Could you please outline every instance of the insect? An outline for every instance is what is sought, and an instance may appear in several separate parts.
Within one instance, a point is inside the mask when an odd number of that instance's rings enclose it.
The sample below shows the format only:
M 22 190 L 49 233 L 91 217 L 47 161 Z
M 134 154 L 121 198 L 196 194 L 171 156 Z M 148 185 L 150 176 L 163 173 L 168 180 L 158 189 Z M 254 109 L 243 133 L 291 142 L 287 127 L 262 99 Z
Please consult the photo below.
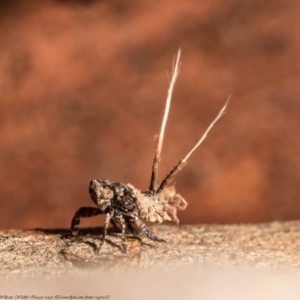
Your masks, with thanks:
M 80 218 L 90 217 L 102 214 L 106 215 L 103 233 L 98 250 L 99 251 L 105 240 L 110 221 L 116 229 L 121 229 L 122 235 L 122 247 L 126 253 L 126 245 L 125 232 L 127 228 L 134 234 L 139 227 L 146 235 L 149 239 L 159 242 L 165 242 L 165 240 L 157 236 L 148 229 L 144 222 L 145 221 L 160 223 L 167 220 L 179 223 L 177 211 L 186 209 L 187 203 L 181 195 L 176 192 L 174 186 L 170 185 L 177 173 L 187 164 L 187 160 L 203 141 L 213 126 L 221 117 L 225 112 L 230 96 L 217 116 L 199 140 L 186 156 L 179 161 L 171 170 L 158 186 L 156 180 L 158 171 L 165 128 L 169 112 L 173 88 L 179 73 L 181 52 L 179 48 L 176 58 L 173 63 L 172 75 L 169 86 L 164 115 L 159 136 L 158 136 L 149 189 L 145 191 L 141 191 L 130 184 L 124 184 L 107 180 L 94 179 L 89 182 L 89 194 L 96 207 L 82 207 L 77 210 L 72 220 L 71 227 L 71 231 L 74 236 L 78 233 Z

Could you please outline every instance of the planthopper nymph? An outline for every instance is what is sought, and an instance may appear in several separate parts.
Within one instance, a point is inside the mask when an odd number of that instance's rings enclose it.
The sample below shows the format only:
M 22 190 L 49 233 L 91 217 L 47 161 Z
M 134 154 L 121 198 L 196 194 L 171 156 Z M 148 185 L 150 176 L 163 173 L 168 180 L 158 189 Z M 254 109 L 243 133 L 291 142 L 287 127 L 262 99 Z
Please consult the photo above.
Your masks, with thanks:
M 228 104 L 230 96 L 225 104 L 217 116 L 209 126 L 205 132 L 197 142 L 185 156 L 177 163 L 165 177 L 160 184 L 156 184 L 157 173 L 160 160 L 165 128 L 169 112 L 173 88 L 179 73 L 180 65 L 180 57 L 181 51 L 179 50 L 173 64 L 172 74 L 169 86 L 164 114 L 161 127 L 160 133 L 157 140 L 157 144 L 153 164 L 149 189 L 145 191 L 141 191 L 130 184 L 126 184 L 104 180 L 95 179 L 90 181 L 89 186 L 89 194 L 96 207 L 82 207 L 77 210 L 72 220 L 71 227 L 71 231 L 74 236 L 78 233 L 80 218 L 90 217 L 102 214 L 106 215 L 103 234 L 99 248 L 103 245 L 110 221 L 116 229 L 121 229 L 122 235 L 122 247 L 126 253 L 126 244 L 125 233 L 126 229 L 130 230 L 134 234 L 138 228 L 143 230 L 147 237 L 158 242 L 165 242 L 165 240 L 154 235 L 147 227 L 144 222 L 146 221 L 158 223 L 161 223 L 167 220 L 179 223 L 177 211 L 186 209 L 187 203 L 181 195 L 177 193 L 173 185 L 171 184 L 176 174 L 187 164 L 187 160 L 203 141 L 211 129 L 224 113 Z

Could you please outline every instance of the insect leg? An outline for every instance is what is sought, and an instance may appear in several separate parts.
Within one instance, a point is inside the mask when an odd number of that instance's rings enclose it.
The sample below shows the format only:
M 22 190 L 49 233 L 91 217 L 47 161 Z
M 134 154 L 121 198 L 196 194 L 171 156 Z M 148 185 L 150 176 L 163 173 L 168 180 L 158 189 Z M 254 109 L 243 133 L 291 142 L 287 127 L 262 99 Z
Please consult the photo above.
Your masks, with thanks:
M 135 215 L 133 215 L 132 218 L 134 219 L 134 223 L 143 230 L 147 237 L 151 239 L 152 240 L 159 242 L 167 242 L 164 239 L 160 238 L 153 234 L 141 220 Z
M 106 234 L 107 234 L 107 230 L 109 225 L 109 223 L 114 214 L 113 210 L 111 213 L 106 213 L 106 217 L 104 225 L 103 234 L 102 239 L 101 239 L 99 248 L 97 252 L 99 252 L 99 251 L 101 248 L 105 240 Z
M 155 241 L 160 242 L 166 242 L 165 240 L 156 236 L 150 231 L 149 230 L 146 225 L 142 222 L 141 223 L 141 227 L 143 231 L 144 231 L 148 238 L 149 238 Z
M 111 218 L 111 220 L 110 221 L 113 226 L 115 231 L 118 232 L 119 231 L 119 227 L 114 219 L 115 218 Z
M 98 215 L 102 213 L 102 212 L 100 209 L 92 207 L 82 207 L 78 209 L 73 218 L 71 224 L 71 231 L 73 236 L 76 236 L 78 232 L 80 222 L 80 218 L 90 217 Z
M 139 233 L 137 229 L 133 227 L 134 222 L 135 224 L 134 219 L 130 219 L 132 218 L 128 219 L 125 219 L 127 227 L 133 236 L 137 237 Z
M 122 246 L 125 253 L 126 253 L 127 249 L 126 244 L 125 232 L 126 228 L 126 223 L 122 215 L 120 214 L 118 215 L 117 216 L 117 217 L 120 222 L 122 230 Z

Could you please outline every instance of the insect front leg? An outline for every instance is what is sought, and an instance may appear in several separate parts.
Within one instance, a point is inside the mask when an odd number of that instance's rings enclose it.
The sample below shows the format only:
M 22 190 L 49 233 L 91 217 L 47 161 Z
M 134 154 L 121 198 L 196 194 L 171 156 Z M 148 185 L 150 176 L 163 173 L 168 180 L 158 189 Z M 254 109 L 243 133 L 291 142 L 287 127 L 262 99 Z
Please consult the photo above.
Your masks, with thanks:
M 119 228 L 114 219 L 112 218 L 110 221 L 113 226 L 114 229 L 117 233 L 119 230 Z
M 114 217 L 118 219 L 118 223 L 120 223 L 122 232 L 122 244 L 123 250 L 126 254 L 127 251 L 126 240 L 125 236 L 126 224 L 124 217 L 120 214 L 118 214 L 118 215 Z
M 112 211 L 107 213 L 106 212 L 106 217 L 104 225 L 103 234 L 102 238 L 100 242 L 99 249 L 98 247 L 97 252 L 99 252 L 105 240 L 106 234 L 107 234 L 107 230 L 109 225 L 109 223 L 114 214 L 114 211 Z
M 103 213 L 100 209 L 92 207 L 82 207 L 78 209 L 78 210 L 75 214 L 72 220 L 71 225 L 71 231 L 73 236 L 76 236 L 78 233 L 79 226 L 80 222 L 80 218 L 90 217 L 98 215 Z

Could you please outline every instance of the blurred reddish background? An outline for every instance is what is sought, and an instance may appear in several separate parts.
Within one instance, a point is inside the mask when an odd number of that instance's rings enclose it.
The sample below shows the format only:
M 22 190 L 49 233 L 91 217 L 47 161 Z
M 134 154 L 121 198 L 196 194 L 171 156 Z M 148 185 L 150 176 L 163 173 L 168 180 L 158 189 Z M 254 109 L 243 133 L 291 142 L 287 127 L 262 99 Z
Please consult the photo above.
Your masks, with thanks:
M 300 189 L 298 181 L 300 177 L 300 2 L 295 0 L 240 1 L 236 0 L 190 1 L 143 1 L 139 0 L 65 1 L 1 0 L 0 5 L 0 132 L 1 228 L 24 227 L 68 227 L 75 211 L 81 206 L 93 206 L 87 187 L 90 180 L 96 178 L 129 183 L 143 190 L 148 188 L 155 145 L 154 135 L 159 132 L 168 86 L 166 72 L 171 70 L 172 60 L 180 45 L 182 52 L 182 68 L 174 93 L 159 173 L 160 180 L 198 139 L 224 104 L 228 95 L 234 94 L 227 113 L 217 124 L 203 144 L 190 159 L 188 164 L 176 178 L 176 189 L 189 203 L 188 208 L 180 214 L 181 224 L 249 222 L 259 222 L 300 218 Z M 103 225 L 102 216 L 83 220 L 82 226 Z

